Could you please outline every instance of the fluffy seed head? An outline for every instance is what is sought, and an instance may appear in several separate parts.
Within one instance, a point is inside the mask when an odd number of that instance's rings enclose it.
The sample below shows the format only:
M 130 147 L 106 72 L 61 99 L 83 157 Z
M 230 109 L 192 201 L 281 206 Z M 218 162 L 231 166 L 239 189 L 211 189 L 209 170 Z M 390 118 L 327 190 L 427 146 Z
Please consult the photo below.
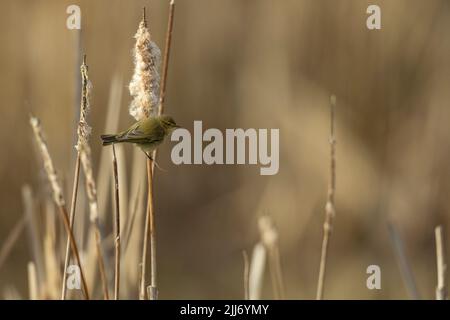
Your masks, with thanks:
M 161 61 L 161 52 L 157 45 L 151 40 L 151 36 L 144 17 L 140 23 L 137 31 L 135 35 L 136 42 L 133 54 L 135 67 L 132 79 L 129 85 L 129 89 L 130 93 L 133 98 L 130 104 L 129 109 L 130 115 L 134 117 L 137 121 L 147 117 L 155 115 L 157 106 L 159 102 L 160 81 L 159 68 Z

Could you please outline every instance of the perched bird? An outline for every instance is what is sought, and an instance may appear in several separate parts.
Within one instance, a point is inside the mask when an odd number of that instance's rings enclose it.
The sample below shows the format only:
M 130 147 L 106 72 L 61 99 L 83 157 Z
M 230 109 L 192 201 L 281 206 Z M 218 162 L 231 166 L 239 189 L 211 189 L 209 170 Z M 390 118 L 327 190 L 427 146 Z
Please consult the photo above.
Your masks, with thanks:
M 117 143 L 129 142 L 127 143 L 133 143 L 141 148 L 150 160 L 153 160 L 150 155 L 163 141 L 165 137 L 175 129 L 179 127 L 171 116 L 166 115 L 152 117 L 146 118 L 139 121 L 126 130 L 117 134 L 111 134 L 101 135 L 102 143 L 103 146 Z

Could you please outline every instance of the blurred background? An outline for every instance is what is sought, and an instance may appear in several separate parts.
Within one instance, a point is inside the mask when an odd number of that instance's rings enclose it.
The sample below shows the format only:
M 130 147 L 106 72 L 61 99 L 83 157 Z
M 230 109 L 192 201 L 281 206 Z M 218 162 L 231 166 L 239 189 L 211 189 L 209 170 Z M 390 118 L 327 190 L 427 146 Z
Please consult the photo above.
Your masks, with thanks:
M 259 240 L 258 219 L 263 213 L 271 216 L 277 229 L 286 299 L 314 299 L 317 282 L 329 172 L 329 96 L 337 95 L 336 122 L 337 153 L 336 218 L 330 244 L 325 287 L 326 299 L 407 299 L 412 296 L 406 289 L 388 230 L 388 223 L 394 225 L 401 239 L 420 297 L 433 300 L 436 281 L 434 227 L 440 223 L 449 232 L 450 152 L 450 87 L 450 2 L 443 0 L 406 0 L 388 1 L 340 0 L 243 1 L 177 0 L 165 111 L 191 131 L 195 120 L 203 120 L 203 128 L 280 128 L 280 171 L 274 176 L 259 176 L 259 165 L 173 165 L 169 157 L 173 142 L 167 141 L 160 149 L 158 164 L 166 171 L 155 170 L 155 199 L 157 232 L 158 282 L 161 299 L 243 299 L 243 249 L 250 253 Z M 107 238 L 112 223 L 111 148 L 102 149 L 99 136 L 106 131 L 127 128 L 134 120 L 128 113 L 130 98 L 127 87 L 133 71 L 133 39 L 145 5 L 152 38 L 163 51 L 168 12 L 168 0 L 105 1 L 3 0 L 2 5 L 0 67 L 1 126 L 0 187 L 0 248 L 16 233 L 17 237 L 0 266 L 0 297 L 28 298 L 27 263 L 34 258 L 33 228 L 44 234 L 49 212 L 55 213 L 46 179 L 28 121 L 30 111 L 41 119 L 50 151 L 70 202 L 75 156 L 75 133 L 79 110 L 80 56 L 85 52 L 93 89 L 89 122 L 93 128 L 91 140 L 95 176 L 99 175 L 99 201 L 109 274 L 113 272 L 112 238 Z M 137 211 L 132 236 L 139 252 L 145 203 L 145 158 L 130 145 L 118 149 L 122 184 L 122 217 L 125 226 L 132 211 Z M 124 252 L 122 298 L 136 298 L 138 262 L 131 253 Z M 75 226 L 77 240 L 88 247 L 88 213 L 82 181 Z M 66 29 L 67 7 L 73 3 L 81 7 L 82 31 Z M 368 30 L 366 8 L 372 3 L 381 6 L 382 30 Z M 366 268 L 373 264 L 381 266 L 382 290 L 368 290 Z M 34 224 L 24 219 L 23 185 L 29 185 L 32 189 Z M 274 298 L 268 270 L 265 275 L 262 298 Z M 60 264 L 66 237 L 56 236 L 53 243 Z

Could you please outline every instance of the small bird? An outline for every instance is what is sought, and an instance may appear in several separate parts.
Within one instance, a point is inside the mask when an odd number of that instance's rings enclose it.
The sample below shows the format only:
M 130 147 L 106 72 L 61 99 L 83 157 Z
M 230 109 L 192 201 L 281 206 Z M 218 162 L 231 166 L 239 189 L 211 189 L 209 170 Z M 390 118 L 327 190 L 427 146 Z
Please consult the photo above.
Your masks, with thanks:
M 102 143 L 103 146 L 119 143 L 127 142 L 128 143 L 133 143 L 141 148 L 148 158 L 153 161 L 150 153 L 154 151 L 163 141 L 165 137 L 171 133 L 175 129 L 180 127 L 175 122 L 172 117 L 165 115 L 146 118 L 139 121 L 126 130 L 117 134 L 109 134 L 101 135 Z

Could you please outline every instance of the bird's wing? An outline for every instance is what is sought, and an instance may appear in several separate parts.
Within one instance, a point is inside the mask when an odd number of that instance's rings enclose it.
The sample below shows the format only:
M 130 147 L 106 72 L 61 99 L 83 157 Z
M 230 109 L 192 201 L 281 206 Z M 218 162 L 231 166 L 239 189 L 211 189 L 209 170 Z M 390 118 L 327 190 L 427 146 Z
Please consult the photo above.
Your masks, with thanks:
M 159 141 L 164 137 L 164 131 L 159 122 L 152 119 L 145 119 L 134 124 L 127 130 L 118 135 L 117 139 L 122 142 L 141 143 L 151 143 Z

